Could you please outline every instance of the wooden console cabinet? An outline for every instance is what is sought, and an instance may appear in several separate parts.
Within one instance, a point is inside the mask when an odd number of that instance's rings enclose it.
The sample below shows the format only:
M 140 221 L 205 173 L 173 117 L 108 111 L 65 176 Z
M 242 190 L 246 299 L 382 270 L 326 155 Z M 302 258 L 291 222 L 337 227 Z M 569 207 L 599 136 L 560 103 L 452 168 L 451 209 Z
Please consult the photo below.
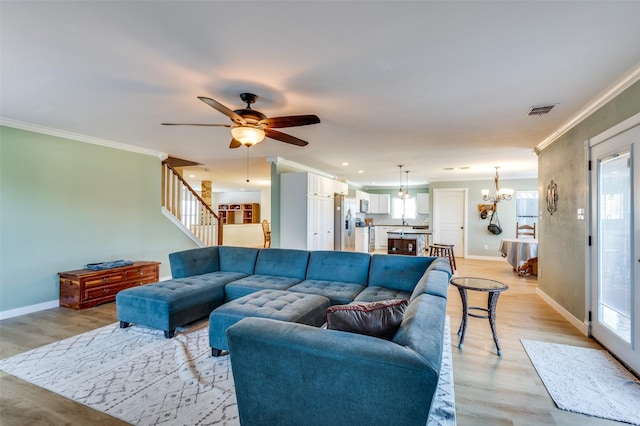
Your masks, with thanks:
M 127 288 L 158 282 L 159 278 L 159 268 L 160 262 L 137 261 L 132 266 L 128 266 L 97 271 L 86 269 L 60 272 L 60 306 L 75 309 L 84 309 L 108 302 L 114 301 L 117 293 Z

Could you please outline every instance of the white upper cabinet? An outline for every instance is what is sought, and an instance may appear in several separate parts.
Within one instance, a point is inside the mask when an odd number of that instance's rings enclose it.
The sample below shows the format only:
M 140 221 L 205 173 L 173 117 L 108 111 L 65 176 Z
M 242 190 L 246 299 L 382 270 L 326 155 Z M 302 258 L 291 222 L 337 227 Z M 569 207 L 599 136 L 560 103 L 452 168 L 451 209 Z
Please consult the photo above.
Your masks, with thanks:
M 373 214 L 390 214 L 390 194 L 369 194 L 370 198 L 369 205 L 369 212 Z
M 417 197 L 417 202 L 416 209 L 418 214 L 429 214 L 430 212 L 429 197 L 429 193 L 418 193 L 416 199 Z

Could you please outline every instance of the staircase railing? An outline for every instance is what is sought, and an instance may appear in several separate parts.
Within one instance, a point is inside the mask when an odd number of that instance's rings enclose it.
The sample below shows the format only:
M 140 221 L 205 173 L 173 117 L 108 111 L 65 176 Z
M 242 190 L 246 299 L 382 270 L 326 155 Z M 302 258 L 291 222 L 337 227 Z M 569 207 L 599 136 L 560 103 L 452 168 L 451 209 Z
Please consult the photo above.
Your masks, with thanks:
M 222 245 L 223 237 L 223 228 L 221 219 L 212 209 L 192 188 L 176 170 L 169 163 L 162 161 L 162 206 L 179 222 L 183 225 L 185 229 L 198 239 L 204 246 Z

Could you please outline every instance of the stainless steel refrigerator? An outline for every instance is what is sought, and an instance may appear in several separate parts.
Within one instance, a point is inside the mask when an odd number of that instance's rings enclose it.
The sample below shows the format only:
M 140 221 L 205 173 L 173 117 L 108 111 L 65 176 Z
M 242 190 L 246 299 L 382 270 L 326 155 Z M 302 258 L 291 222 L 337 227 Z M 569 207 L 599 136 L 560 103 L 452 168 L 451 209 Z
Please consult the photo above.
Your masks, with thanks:
M 339 251 L 355 251 L 355 231 L 356 209 L 356 202 L 354 194 L 349 193 L 349 195 L 335 194 L 334 203 L 334 250 Z

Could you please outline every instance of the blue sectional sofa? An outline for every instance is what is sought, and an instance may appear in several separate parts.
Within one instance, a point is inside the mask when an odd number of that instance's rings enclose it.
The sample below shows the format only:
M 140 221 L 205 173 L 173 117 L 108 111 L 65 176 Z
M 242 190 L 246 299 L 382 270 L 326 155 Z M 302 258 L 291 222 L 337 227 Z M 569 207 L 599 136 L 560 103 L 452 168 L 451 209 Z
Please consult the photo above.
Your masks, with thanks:
M 409 300 L 401 324 L 391 340 L 267 318 L 248 316 L 228 328 L 226 333 L 234 377 L 241 425 L 355 424 L 380 424 L 425 425 L 438 383 L 441 361 L 448 286 L 451 273 L 449 262 L 444 258 L 369 254 L 349 252 L 296 250 L 272 248 L 260 249 L 220 246 L 176 252 L 169 256 L 173 280 L 124 290 L 117 295 L 117 309 L 121 327 L 138 324 L 164 330 L 167 337 L 171 337 L 177 327 L 206 316 L 223 304 L 267 290 L 312 294 L 326 297 L 331 305 L 403 299 Z

